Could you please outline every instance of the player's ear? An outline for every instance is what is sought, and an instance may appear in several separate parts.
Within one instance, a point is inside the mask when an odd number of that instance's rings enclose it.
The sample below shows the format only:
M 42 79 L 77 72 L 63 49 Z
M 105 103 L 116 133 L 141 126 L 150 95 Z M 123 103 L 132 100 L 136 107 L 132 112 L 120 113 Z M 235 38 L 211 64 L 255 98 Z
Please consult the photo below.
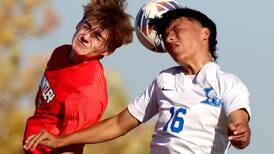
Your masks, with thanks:
M 209 39 L 210 34 L 210 30 L 208 28 L 204 27 L 203 29 L 202 27 L 201 34 L 202 40 L 205 40 Z

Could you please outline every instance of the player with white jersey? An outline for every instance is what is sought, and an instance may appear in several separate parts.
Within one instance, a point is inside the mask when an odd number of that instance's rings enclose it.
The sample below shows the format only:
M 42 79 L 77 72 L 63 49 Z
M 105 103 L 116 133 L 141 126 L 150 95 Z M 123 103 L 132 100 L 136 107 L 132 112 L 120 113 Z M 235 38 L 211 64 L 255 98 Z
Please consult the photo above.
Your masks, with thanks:
M 162 71 L 159 75 L 146 90 L 143 94 L 134 100 L 128 107 L 129 112 L 136 118 L 143 123 L 150 119 L 159 112 L 159 116 L 155 128 L 155 130 L 151 144 L 151 153 L 156 154 L 179 153 L 193 153 L 197 154 L 216 153 L 223 153 L 228 147 L 229 143 L 226 132 L 227 132 L 227 117 L 232 111 L 243 108 L 250 113 L 248 94 L 249 94 L 244 84 L 235 76 L 221 71 L 218 65 L 212 62 L 208 62 L 201 70 L 197 76 L 193 75 L 185 75 L 181 67 L 175 67 Z
M 117 115 L 101 122 L 88 128 L 66 136 L 57 137 L 45 131 L 43 131 L 36 135 L 31 136 L 26 142 L 25 149 L 34 148 L 39 144 L 45 145 L 54 148 L 65 146 L 70 144 L 89 143 L 95 143 L 102 142 L 116 138 L 125 134 L 134 128 L 150 119 L 158 113 L 158 116 L 151 144 L 151 154 L 221 154 L 226 153 L 230 143 L 235 147 L 239 149 L 243 149 L 249 145 L 251 133 L 249 126 L 250 111 L 249 102 L 249 93 L 246 87 L 239 78 L 229 73 L 222 72 L 215 62 L 217 58 L 216 54 L 217 34 L 215 23 L 201 12 L 187 8 L 178 8 L 180 9 L 171 10 L 163 14 L 162 17 L 151 20 L 151 24 L 163 40 L 165 48 L 168 53 L 179 66 L 169 68 L 161 72 L 142 94 L 129 104 L 127 108 Z

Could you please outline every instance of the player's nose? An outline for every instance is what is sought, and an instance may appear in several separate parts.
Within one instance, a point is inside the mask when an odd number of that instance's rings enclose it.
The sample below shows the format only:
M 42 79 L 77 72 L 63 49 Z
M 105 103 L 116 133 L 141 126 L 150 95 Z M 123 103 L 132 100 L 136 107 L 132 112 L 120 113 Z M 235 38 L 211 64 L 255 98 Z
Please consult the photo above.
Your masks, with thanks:
M 82 35 L 80 38 L 81 42 L 86 43 L 90 42 L 88 41 L 90 36 L 87 34 L 86 35 Z
M 175 36 L 173 32 L 169 32 L 166 36 L 166 40 L 165 38 L 166 43 L 170 44 L 171 43 L 174 41 L 175 41 Z

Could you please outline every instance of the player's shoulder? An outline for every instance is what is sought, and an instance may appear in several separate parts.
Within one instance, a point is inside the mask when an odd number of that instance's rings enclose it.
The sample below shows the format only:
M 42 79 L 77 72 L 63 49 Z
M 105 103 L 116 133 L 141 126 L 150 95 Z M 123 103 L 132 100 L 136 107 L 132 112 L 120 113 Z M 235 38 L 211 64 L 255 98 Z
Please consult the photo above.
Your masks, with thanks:
M 157 76 L 155 79 L 156 82 L 158 82 L 156 83 L 160 85 L 164 83 L 168 83 L 170 84 L 174 82 L 175 80 L 176 75 L 181 73 L 182 71 L 182 67 L 180 66 L 173 66 L 175 67 L 170 67 L 161 71 Z
M 226 72 L 222 70 L 218 70 L 220 71 L 217 71 L 217 73 L 219 77 L 219 79 L 223 80 L 223 82 L 226 82 L 231 84 L 236 83 L 242 82 L 238 76 L 231 72 Z
M 228 90 L 235 89 L 236 87 L 240 89 L 244 89 L 247 90 L 247 88 L 245 84 L 238 76 L 231 72 L 227 72 L 220 70 L 218 72 L 217 70 L 217 75 L 219 80 L 219 84 L 222 85 L 220 86 Z
M 174 67 L 170 67 L 161 71 L 159 74 L 159 76 L 163 75 L 161 76 L 166 75 L 172 75 L 173 76 L 177 74 L 182 72 L 182 67 L 180 66 L 172 66 Z
M 68 45 L 64 44 L 66 45 L 62 45 L 55 48 L 52 53 L 50 59 L 50 61 L 55 60 L 62 59 L 63 57 L 67 57 L 71 48 L 71 47 L 72 46 Z
M 71 45 L 65 44 L 60 46 L 59 46 L 54 49 L 51 57 L 53 57 L 66 56 L 63 54 L 67 54 L 71 48 Z
M 215 85 L 215 87 L 224 88 L 234 86 L 238 84 L 241 84 L 242 82 L 236 75 L 230 72 L 223 71 L 221 67 L 216 63 L 212 62 L 206 63 L 199 73 L 197 77 L 197 82 L 199 83 L 206 84 Z
M 69 52 L 71 48 L 71 46 L 69 45 L 61 45 L 54 49 L 48 62 L 47 67 L 49 69 L 54 69 L 59 68 L 60 65 L 64 65 L 66 63 Z
M 236 81 L 240 79 L 234 74 L 233 73 L 224 71 L 217 63 L 213 62 L 210 62 L 206 64 L 202 69 L 199 74 L 202 74 L 202 76 L 208 76 L 214 78 L 218 77 L 217 78 L 217 79 L 221 80 L 230 81 L 228 82 L 233 81 L 235 80 Z

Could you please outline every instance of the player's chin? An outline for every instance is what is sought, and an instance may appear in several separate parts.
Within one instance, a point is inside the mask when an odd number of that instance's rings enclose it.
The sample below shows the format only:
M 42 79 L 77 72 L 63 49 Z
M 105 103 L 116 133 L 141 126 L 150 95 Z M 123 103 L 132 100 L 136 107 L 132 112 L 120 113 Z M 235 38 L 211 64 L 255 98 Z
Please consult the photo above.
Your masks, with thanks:
M 76 55 L 80 56 L 84 56 L 88 54 L 88 50 L 82 47 L 77 45 L 73 45 L 72 47 Z
M 242 149 L 246 148 L 249 144 L 249 142 L 237 141 L 233 141 L 235 142 L 231 142 L 234 147 L 238 149 Z

